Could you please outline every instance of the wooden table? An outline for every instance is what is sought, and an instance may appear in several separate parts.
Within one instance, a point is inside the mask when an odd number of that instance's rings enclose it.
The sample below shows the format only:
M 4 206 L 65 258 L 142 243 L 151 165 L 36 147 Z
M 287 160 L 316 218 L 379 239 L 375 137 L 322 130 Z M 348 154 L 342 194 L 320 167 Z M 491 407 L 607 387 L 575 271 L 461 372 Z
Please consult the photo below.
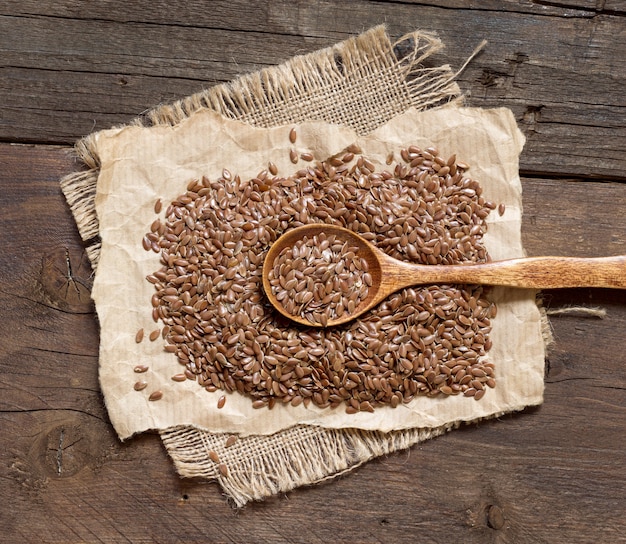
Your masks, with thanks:
M 595 256 L 626 253 L 626 5 L 623 0 L 440 0 L 395 2 L 282 0 L 254 2 L 243 0 L 178 2 L 146 1 L 5 0 L 0 6 L 0 421 L 0 542 L 514 542 L 626 542 L 626 292 L 586 289 L 545 292 L 545 303 L 551 311 L 572 305 L 604 309 L 605 318 L 564 315 L 551 318 L 555 341 L 546 364 L 545 405 L 460 430 L 368 464 L 341 479 L 233 510 L 216 485 L 179 479 L 157 436 L 146 434 L 120 444 L 109 423 L 97 379 L 98 325 L 88 294 L 91 276 L 74 223 L 57 181 L 75 167 L 67 152 L 81 135 L 129 121 L 143 111 L 245 73 L 330 45 L 384 21 L 392 38 L 418 28 L 436 31 L 448 47 L 437 58 L 458 68 L 483 37 L 490 43 L 458 78 L 471 106 L 511 108 L 528 140 L 521 159 L 525 211 L 522 235 L 528 254 Z

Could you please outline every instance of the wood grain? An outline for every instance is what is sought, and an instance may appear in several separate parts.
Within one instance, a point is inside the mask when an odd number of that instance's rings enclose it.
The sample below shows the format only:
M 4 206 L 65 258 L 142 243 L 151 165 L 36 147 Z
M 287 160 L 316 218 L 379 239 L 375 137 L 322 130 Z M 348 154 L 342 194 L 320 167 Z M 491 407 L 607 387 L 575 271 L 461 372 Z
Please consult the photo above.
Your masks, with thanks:
M 471 265 L 445 266 L 431 266 L 417 265 L 400 267 L 390 259 L 386 259 L 386 264 L 381 266 L 380 279 L 386 287 L 381 295 L 383 300 L 390 293 L 409 286 L 430 283 L 456 283 L 484 285 L 497 285 L 516 288 L 545 290 L 552 289 L 588 287 L 626 289 L 626 255 L 593 258 L 545 256 L 523 258 Z
M 626 320 L 626 291 L 587 288 L 545 291 L 544 302 L 549 311 L 573 306 L 604 309 L 605 318 L 566 315 L 550 319 L 555 339 L 547 360 L 545 403 L 540 407 L 461 429 L 387 458 L 376 460 L 335 481 L 295 491 L 237 511 L 231 508 L 216 485 L 178 478 L 157 436 L 146 434 L 120 444 L 110 426 L 97 381 L 98 323 L 88 296 L 91 276 L 76 229 L 57 182 L 75 167 L 67 148 L 78 136 L 128 120 L 160 102 L 172 100 L 244 73 L 332 43 L 384 21 L 396 37 L 419 26 L 437 31 L 448 47 L 435 59 L 459 67 L 483 36 L 491 42 L 458 79 L 473 106 L 510 106 L 528 139 L 522 158 L 524 198 L 523 243 L 529 255 L 600 256 L 626 254 L 625 176 L 626 39 L 623 4 L 617 0 L 518 0 L 386 2 L 275 1 L 251 3 L 241 0 L 176 3 L 144 0 L 104 2 L 5 0 L 0 7 L 0 232 L 0 515 L 0 542 L 468 542 L 555 543 L 624 541 L 626 492 L 626 357 L 622 346 Z
M 509 1 L 505 2 L 380 2 L 353 0 L 348 6 L 328 0 L 315 2 L 283 0 L 257 3 L 253 8 L 244 0 L 212 3 L 209 11 L 202 2 L 187 2 L 185 9 L 169 9 L 169 3 L 123 2 L 83 3 L 74 1 L 48 2 L 11 0 L 0 7 L 0 54 L 3 60 L 0 82 L 0 140 L 67 144 L 92 131 L 127 122 L 155 104 L 174 100 L 243 74 L 331 44 L 384 21 L 396 38 L 419 27 L 438 33 L 447 47 L 436 59 L 459 68 L 483 37 L 490 44 L 457 79 L 473 106 L 511 108 L 528 139 L 520 164 L 525 173 L 624 179 L 626 128 L 626 35 L 622 9 L 600 9 L 585 0 L 574 2 Z

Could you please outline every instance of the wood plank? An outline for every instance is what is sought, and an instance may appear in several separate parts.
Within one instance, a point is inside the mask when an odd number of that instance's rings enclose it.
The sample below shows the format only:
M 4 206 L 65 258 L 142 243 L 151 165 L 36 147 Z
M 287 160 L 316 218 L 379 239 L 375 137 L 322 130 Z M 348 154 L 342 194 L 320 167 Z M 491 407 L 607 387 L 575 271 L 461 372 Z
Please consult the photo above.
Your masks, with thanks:
M 19 16 L 34 16 L 126 22 L 141 22 L 161 24 L 174 24 L 188 26 L 200 26 L 230 30 L 242 30 L 254 28 L 260 31 L 267 31 L 267 23 L 271 18 L 276 22 L 283 21 L 285 32 L 298 32 L 289 25 L 287 15 L 294 12 L 295 4 L 282 0 L 265 4 L 259 3 L 252 9 L 244 3 L 234 3 L 227 0 L 212 0 L 210 11 L 202 1 L 188 1 L 183 9 L 172 10 L 170 3 L 165 0 L 139 0 L 115 3 L 114 9 L 111 2 L 92 4 L 88 6 L 75 0 L 62 0 L 54 2 L 43 2 L 36 0 L 4 0 L 3 14 Z M 469 0 L 403 0 L 402 4 L 412 4 L 423 7 L 435 7 L 455 10 L 460 13 L 464 11 L 495 11 L 548 16 L 590 18 L 600 13 L 622 13 L 624 9 L 619 0 L 604 0 L 603 5 L 595 0 L 483 0 L 476 2 Z M 394 0 L 379 0 L 374 4 L 399 4 Z M 320 27 L 317 32 L 322 36 L 330 30 Z
M 582 257 L 586 256 L 593 257 L 626 254 L 626 218 L 623 212 L 626 199 L 626 184 L 613 182 L 595 182 L 575 180 L 565 180 L 522 178 L 524 212 L 522 226 L 522 237 L 525 248 L 529 255 L 553 255 Z
M 178 478 L 157 437 L 148 433 L 120 444 L 108 422 L 97 380 L 98 329 L 92 306 L 82 296 L 81 286 L 89 285 L 89 270 L 81 268 L 81 243 L 56 181 L 74 167 L 64 147 L 0 144 L 0 234 L 3 250 L 0 254 L 0 336 L 10 341 L 0 342 L 0 500 L 11 507 L 0 510 L 0 532 L 11 540 L 46 542 L 177 542 L 186 541 L 253 542 L 411 542 L 424 537 L 439 542 L 617 542 L 626 530 L 622 507 L 626 502 L 626 434 L 626 360 L 622 349 L 626 318 L 626 291 L 584 289 L 546 292 L 548 306 L 597 305 L 607 310 L 605 319 L 563 317 L 551 319 L 556 340 L 547 365 L 545 405 L 462 429 L 369 464 L 333 482 L 298 490 L 236 511 L 227 504 L 217 486 Z M 624 252 L 626 231 L 623 214 L 624 183 L 524 178 L 524 242 L 529 254 L 601 255 L 607 252 Z M 67 247 L 77 288 L 70 297 L 62 288 L 69 279 L 65 249 Z
M 626 130 L 626 54 L 626 30 L 614 7 L 609 12 L 574 9 L 574 15 L 558 6 L 509 0 L 495 18 L 492 3 L 480 4 L 458 2 L 459 9 L 427 4 L 398 3 L 354 1 L 347 10 L 344 5 L 324 0 L 315 3 L 279 1 L 252 7 L 242 0 L 217 3 L 210 12 L 194 1 L 170 14 L 163 3 L 157 10 L 142 9 L 142 3 L 96 3 L 92 11 L 73 1 L 57 2 L 11 2 L 0 8 L 0 53 L 3 59 L 0 82 L 0 140 L 67 144 L 92 130 L 126 122 L 156 104 L 173 100 L 234 77 L 334 43 L 384 20 L 393 36 L 399 36 L 417 26 L 437 32 L 448 47 L 436 59 L 458 68 L 482 38 L 489 40 L 489 45 L 458 78 L 462 89 L 470 95 L 469 105 L 512 108 L 529 142 L 520 164 L 525 173 L 624 179 Z

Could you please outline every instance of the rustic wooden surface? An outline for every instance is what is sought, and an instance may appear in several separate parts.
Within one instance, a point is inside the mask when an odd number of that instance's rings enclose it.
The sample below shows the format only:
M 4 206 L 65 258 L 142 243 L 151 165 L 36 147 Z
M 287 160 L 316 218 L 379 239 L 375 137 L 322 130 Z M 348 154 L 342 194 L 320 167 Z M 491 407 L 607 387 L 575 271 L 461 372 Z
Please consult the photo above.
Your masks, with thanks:
M 120 444 L 108 422 L 97 378 L 98 327 L 89 295 L 91 276 L 78 235 L 57 180 L 75 167 L 67 152 L 73 141 L 94 130 L 129 121 L 144 110 L 251 71 L 331 44 L 384 21 L 394 38 L 416 28 L 435 30 L 448 46 L 437 58 L 458 68 L 483 37 L 490 44 L 458 78 L 472 105 L 511 107 L 528 140 L 521 161 L 525 207 L 523 238 L 528 254 L 595 256 L 626 253 L 626 3 L 622 0 L 444 0 L 392 2 L 310 0 L 166 2 L 162 0 L 94 1 L 4 0 L 0 6 L 0 542 L 498 542 L 532 543 L 626 542 L 626 354 L 626 292 L 585 288 L 544 293 L 547 307 L 596 306 L 606 311 L 606 318 L 567 316 L 551 318 L 555 341 L 547 360 L 545 403 L 541 407 L 472 426 L 368 464 L 337 480 L 233 510 L 216 485 L 179 479 L 157 436 L 147 434 Z

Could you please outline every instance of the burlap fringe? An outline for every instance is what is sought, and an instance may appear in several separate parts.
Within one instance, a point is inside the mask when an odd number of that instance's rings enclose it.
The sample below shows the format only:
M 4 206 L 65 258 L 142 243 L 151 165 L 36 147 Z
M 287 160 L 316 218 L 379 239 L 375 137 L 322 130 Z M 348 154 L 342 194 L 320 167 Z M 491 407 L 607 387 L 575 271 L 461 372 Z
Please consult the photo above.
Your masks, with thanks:
M 302 425 L 281 432 L 281 442 L 239 440 L 229 447 L 224 446 L 229 435 L 210 433 L 206 431 L 184 426 L 174 427 L 161 432 L 161 438 L 180 475 L 187 478 L 217 479 L 236 507 L 242 507 L 248 502 L 287 492 L 301 486 L 315 484 L 341 476 L 374 458 L 407 448 L 456 428 L 459 424 L 452 423 L 436 428 L 419 428 L 387 433 L 369 432 L 352 429 L 332 430 Z M 220 473 L 219 465 L 209 459 L 210 451 L 217 453 L 221 464 L 227 467 L 227 474 Z
M 606 309 L 598 307 L 574 306 L 567 306 L 560 308 L 555 308 L 547 309 L 546 312 L 547 316 L 556 316 L 554 317 L 568 316 L 588 318 L 595 318 L 604 319 L 607 313 Z
M 295 57 L 284 64 L 243 76 L 238 79 L 189 96 L 172 104 L 162 105 L 131 122 L 135 126 L 174 126 L 202 109 L 211 109 L 229 118 L 240 120 L 253 125 L 267 127 L 314 120 L 320 120 L 350 126 L 360 134 L 366 134 L 412 106 L 422 109 L 449 104 L 461 104 L 462 96 L 449 66 L 426 67 L 421 64 L 444 45 L 433 35 L 419 31 L 405 35 L 393 45 L 382 25 L 346 41 L 308 55 Z M 80 140 L 73 151 L 85 169 L 67 176 L 61 180 L 61 188 L 75 218 L 80 235 L 87 244 L 87 252 L 95 271 L 101 247 L 98 240 L 99 224 L 95 207 L 95 195 L 100 166 L 97 144 L 97 132 Z M 354 107 L 338 108 L 336 98 L 338 92 L 346 103 L 354 102 Z M 368 81 L 372 81 L 369 89 L 387 88 L 389 97 L 376 92 L 368 93 Z

